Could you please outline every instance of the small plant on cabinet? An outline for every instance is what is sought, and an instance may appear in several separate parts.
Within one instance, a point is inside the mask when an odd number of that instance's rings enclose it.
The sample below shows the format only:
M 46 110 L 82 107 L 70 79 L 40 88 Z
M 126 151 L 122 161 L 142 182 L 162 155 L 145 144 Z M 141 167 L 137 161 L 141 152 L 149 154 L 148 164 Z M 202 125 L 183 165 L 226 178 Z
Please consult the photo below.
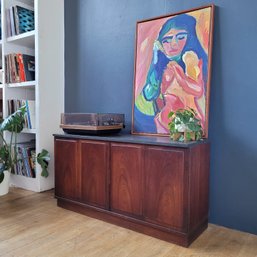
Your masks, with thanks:
M 185 141 L 198 140 L 202 138 L 203 132 L 200 120 L 197 118 L 197 114 L 194 109 L 190 108 L 186 108 L 188 109 L 179 109 L 174 112 L 172 111 L 168 114 L 168 118 L 172 119 L 171 120 L 168 125 L 169 127 L 171 140 L 172 139 L 176 141 Z

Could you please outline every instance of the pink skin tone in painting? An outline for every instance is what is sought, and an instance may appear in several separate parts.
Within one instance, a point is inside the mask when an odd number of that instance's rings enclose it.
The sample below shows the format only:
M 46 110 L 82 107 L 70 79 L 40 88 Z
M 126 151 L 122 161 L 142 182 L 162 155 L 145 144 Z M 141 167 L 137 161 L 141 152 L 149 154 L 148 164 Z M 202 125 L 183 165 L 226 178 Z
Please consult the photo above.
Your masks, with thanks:
M 186 43 L 187 39 L 187 32 L 184 30 L 172 29 L 167 33 L 166 33 L 162 39 L 161 45 L 159 45 L 159 48 L 171 61 L 167 66 L 164 72 L 161 85 L 161 92 L 163 95 L 166 104 L 159 113 L 155 116 L 155 122 L 159 133 L 168 133 L 168 114 L 171 110 L 175 110 L 181 108 L 185 108 L 188 106 L 197 110 L 198 108 L 195 97 L 198 98 L 203 94 L 202 62 L 200 59 L 198 62 L 199 73 L 196 80 L 187 75 L 189 74 L 185 74 L 182 68 L 175 60 L 180 56 L 183 49 Z M 199 115 L 203 117 L 202 113 L 198 111 Z
M 179 55 L 182 51 L 186 43 L 187 37 L 187 32 L 184 30 L 171 29 L 163 38 L 162 41 L 163 50 L 165 54 L 168 58 L 172 60 L 175 57 Z

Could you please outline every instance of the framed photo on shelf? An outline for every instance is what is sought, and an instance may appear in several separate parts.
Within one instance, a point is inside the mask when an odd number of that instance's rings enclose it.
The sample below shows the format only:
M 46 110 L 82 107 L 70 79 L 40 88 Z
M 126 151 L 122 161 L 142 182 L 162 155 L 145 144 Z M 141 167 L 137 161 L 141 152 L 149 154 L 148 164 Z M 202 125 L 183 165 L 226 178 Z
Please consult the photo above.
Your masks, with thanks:
M 168 117 L 169 112 L 181 109 L 191 108 L 195 110 L 200 121 L 204 132 L 204 137 L 208 137 L 209 98 L 210 94 L 211 62 L 213 29 L 214 5 L 210 5 L 173 14 L 150 19 L 137 22 L 134 73 L 134 81 L 132 111 L 132 134 L 151 135 L 169 135 L 168 123 L 171 121 Z

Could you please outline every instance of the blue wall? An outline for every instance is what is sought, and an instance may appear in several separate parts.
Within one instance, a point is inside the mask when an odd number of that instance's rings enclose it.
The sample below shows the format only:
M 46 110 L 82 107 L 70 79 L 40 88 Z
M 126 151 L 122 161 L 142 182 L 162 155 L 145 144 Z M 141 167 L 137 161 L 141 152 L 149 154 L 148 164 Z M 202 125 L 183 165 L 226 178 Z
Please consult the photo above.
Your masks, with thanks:
M 216 5 L 215 18 L 212 77 L 210 106 L 209 137 L 212 143 L 211 154 L 210 199 L 210 222 L 232 228 L 257 234 L 257 105 L 257 53 L 256 49 L 257 35 L 256 31 L 257 17 L 257 1 L 247 0 L 216 0 L 212 1 L 196 0 L 192 1 L 186 0 L 111 0 L 107 1 L 99 0 L 65 0 L 65 30 L 66 34 L 65 45 L 65 75 L 65 106 L 66 112 L 114 112 L 125 113 L 128 129 L 130 129 L 133 80 L 134 48 L 136 21 L 180 11 L 212 3 Z

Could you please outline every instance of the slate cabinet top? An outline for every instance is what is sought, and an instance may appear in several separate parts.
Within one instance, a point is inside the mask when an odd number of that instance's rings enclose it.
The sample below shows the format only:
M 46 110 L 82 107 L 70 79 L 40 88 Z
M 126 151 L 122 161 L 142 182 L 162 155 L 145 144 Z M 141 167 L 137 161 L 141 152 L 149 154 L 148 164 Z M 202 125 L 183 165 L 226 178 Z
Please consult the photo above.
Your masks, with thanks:
M 107 135 L 103 136 L 84 135 L 62 134 L 54 134 L 54 138 L 59 138 L 73 139 L 90 140 L 103 141 L 128 143 L 139 144 L 154 145 L 165 146 L 183 148 L 190 148 L 197 145 L 209 143 L 209 140 L 205 140 L 186 142 L 180 142 L 172 141 L 169 137 L 153 136 L 143 136 L 127 134 L 122 133 L 118 133 L 118 134 Z

